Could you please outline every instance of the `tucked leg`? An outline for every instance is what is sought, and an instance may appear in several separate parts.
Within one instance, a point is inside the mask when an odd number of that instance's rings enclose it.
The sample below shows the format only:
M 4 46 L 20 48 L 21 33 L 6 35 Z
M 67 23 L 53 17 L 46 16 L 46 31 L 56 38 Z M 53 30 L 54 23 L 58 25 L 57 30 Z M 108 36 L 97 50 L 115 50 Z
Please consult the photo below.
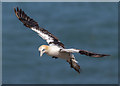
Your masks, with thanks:
M 57 59 L 59 57 L 53 57 L 55 56 L 51 57 Z

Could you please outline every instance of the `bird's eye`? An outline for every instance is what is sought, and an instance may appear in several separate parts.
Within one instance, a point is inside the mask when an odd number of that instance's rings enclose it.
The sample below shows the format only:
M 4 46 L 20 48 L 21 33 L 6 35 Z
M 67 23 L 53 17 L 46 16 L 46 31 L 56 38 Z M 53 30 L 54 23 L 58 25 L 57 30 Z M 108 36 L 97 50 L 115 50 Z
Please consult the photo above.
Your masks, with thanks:
M 41 50 L 44 51 L 45 51 L 45 49 Z

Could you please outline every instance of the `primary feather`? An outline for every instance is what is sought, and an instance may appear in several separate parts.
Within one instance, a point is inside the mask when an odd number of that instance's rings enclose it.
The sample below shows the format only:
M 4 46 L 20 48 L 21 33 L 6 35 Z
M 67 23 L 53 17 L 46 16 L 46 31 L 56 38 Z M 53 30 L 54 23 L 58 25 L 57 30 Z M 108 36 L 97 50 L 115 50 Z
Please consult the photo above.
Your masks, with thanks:
M 14 11 L 17 17 L 26 27 L 30 28 L 34 31 L 38 33 L 38 35 L 44 39 L 45 41 L 46 39 L 46 42 L 50 45 L 56 45 L 60 47 L 63 47 L 64 49 L 64 44 L 59 41 L 58 38 L 57 38 L 52 34 L 43 28 L 39 27 L 38 23 L 34 20 L 28 16 L 26 15 L 24 11 L 21 11 L 23 10 L 18 8 L 18 6 L 16 10 L 14 7 Z

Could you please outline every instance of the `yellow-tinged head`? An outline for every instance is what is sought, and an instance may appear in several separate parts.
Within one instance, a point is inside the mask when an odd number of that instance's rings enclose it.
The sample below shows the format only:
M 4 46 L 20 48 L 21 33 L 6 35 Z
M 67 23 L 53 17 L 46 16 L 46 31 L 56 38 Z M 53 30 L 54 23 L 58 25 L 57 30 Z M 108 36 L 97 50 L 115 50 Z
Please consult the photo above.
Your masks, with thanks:
M 46 54 L 46 50 L 47 51 L 49 46 L 45 45 L 41 45 L 38 49 L 39 53 L 40 51 L 40 56 L 42 56 L 45 52 Z

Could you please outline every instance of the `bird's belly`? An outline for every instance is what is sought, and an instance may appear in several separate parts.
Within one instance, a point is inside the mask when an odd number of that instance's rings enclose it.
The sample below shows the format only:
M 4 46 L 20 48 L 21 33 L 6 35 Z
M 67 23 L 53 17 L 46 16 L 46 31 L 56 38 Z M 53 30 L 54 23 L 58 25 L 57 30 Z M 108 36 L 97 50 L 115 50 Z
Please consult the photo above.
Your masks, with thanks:
M 50 56 L 58 56 L 59 53 L 55 51 L 53 52 L 54 51 L 50 52 L 48 52 L 46 53 Z
M 60 58 L 68 60 L 66 59 L 70 58 L 70 53 L 62 53 L 55 51 L 56 52 L 52 52 L 46 53 L 50 56 L 52 56 Z
M 51 46 L 47 52 L 48 55 L 51 56 L 57 57 L 60 58 L 68 60 L 66 59 L 70 58 L 70 53 L 66 53 L 65 51 L 65 53 L 61 53 L 60 50 L 60 48 L 56 46 Z

